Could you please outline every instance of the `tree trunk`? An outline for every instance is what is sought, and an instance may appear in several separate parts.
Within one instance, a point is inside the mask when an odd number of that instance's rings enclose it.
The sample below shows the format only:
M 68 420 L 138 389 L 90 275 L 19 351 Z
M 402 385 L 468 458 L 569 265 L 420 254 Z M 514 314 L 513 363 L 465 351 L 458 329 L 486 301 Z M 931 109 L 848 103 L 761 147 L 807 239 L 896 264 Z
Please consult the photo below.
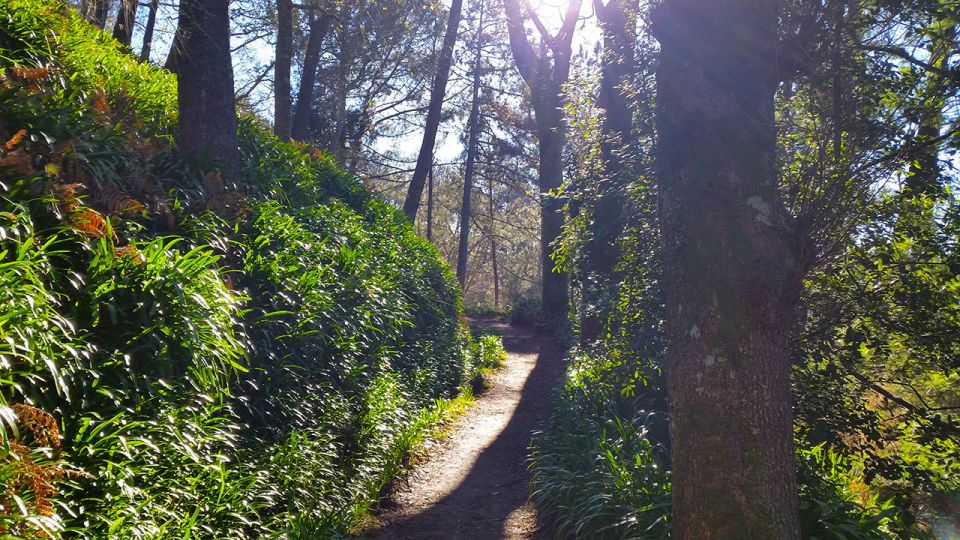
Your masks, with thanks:
M 655 13 L 654 31 L 662 46 L 657 73 L 657 177 L 664 264 L 663 281 L 673 477 L 673 539 L 798 539 L 800 534 L 794 461 L 790 386 L 789 337 L 802 285 L 792 224 L 783 207 L 777 186 L 774 96 L 777 83 L 777 3 L 748 0 L 666 0 Z
M 632 111 L 626 94 L 634 69 L 636 34 L 632 25 L 637 2 L 629 0 L 611 0 L 604 6 L 600 0 L 594 0 L 594 5 L 603 34 L 603 44 L 599 104 L 604 111 L 601 140 L 601 154 L 604 164 L 604 177 L 600 179 L 592 215 L 590 239 L 584 247 L 584 256 L 589 266 L 589 274 L 583 285 L 583 317 L 581 321 L 581 342 L 587 343 L 597 340 L 603 329 L 603 316 L 608 313 L 614 300 L 613 286 L 620 281 L 614 270 L 620 258 L 619 238 L 623 230 L 623 210 L 628 203 L 625 191 L 630 171 L 632 132 Z
M 462 0 L 453 0 L 450 9 L 446 31 L 438 59 L 428 110 L 424 134 L 415 169 L 403 207 L 404 212 L 411 221 L 415 221 L 420 204 L 425 181 L 433 162 L 433 155 L 436 137 L 441 118 L 442 105 L 445 98 L 451 63 L 461 17 Z M 481 29 L 478 35 L 478 41 L 482 32 L 483 2 L 479 8 L 481 12 Z M 482 45 L 478 42 L 478 49 Z
M 465 283 L 467 270 L 471 206 L 471 195 L 473 186 L 476 160 L 479 148 L 479 120 L 480 114 L 481 60 L 482 46 L 479 33 L 478 38 L 473 68 L 473 79 L 471 99 L 471 109 L 468 121 L 469 131 L 462 203 L 460 217 L 459 245 L 456 274 L 462 290 Z M 482 12 L 481 14 L 481 28 L 482 26 Z
M 93 0 L 93 4 L 92 23 L 100 29 L 104 29 L 105 27 L 109 12 L 110 2 L 109 0 Z
M 151 0 L 148 13 L 147 21 L 145 27 L 142 46 L 140 54 L 140 58 L 145 62 L 149 62 L 151 51 L 154 31 L 156 22 L 156 18 L 159 5 L 159 0 Z
M 432 232 L 433 222 L 434 196 L 434 174 L 433 167 L 431 167 L 428 177 L 428 196 L 427 205 L 426 228 L 426 237 L 428 241 L 432 242 L 433 238 Z
M 293 52 L 293 0 L 276 0 L 278 27 L 274 70 L 274 133 L 282 140 L 289 140 L 291 133 L 291 68 Z
M 178 103 L 179 119 L 176 143 L 181 152 L 200 166 L 211 166 L 230 172 L 239 166 L 236 136 L 237 124 L 230 46 L 229 0 L 181 0 L 176 40 L 182 45 L 176 60 L 178 76 Z
M 132 38 L 133 30 L 136 20 L 136 11 L 140 0 L 121 0 L 116 22 L 113 31 L 113 38 L 129 48 Z
M 494 217 L 495 217 L 494 208 L 494 186 L 492 178 L 488 176 L 488 188 L 489 192 L 488 209 L 490 220 L 489 232 L 491 247 L 491 261 L 493 277 L 494 295 L 494 306 L 499 308 L 499 272 L 497 254 L 497 238 Z
M 571 45 L 582 0 L 570 0 L 562 26 L 556 36 L 547 35 L 545 29 L 537 28 L 541 32 L 540 53 L 536 52 L 527 38 L 519 0 L 503 0 L 511 49 L 519 72 L 530 90 L 537 125 L 539 153 L 538 180 L 541 193 L 541 240 L 542 298 L 543 312 L 557 317 L 567 313 L 569 300 L 568 279 L 566 271 L 556 271 L 552 257 L 553 243 L 561 235 L 564 222 L 563 202 L 552 193 L 563 184 L 563 153 L 565 135 L 562 112 L 563 102 L 562 87 L 568 79 L 572 49 Z
M 348 53 L 343 46 L 346 42 L 345 33 L 348 29 L 342 28 L 341 35 L 340 60 L 337 70 L 337 78 L 334 96 L 333 110 L 333 122 L 334 128 L 330 148 L 337 163 L 343 163 L 345 153 L 346 111 L 348 72 L 351 61 Z
M 563 101 L 561 87 L 547 80 L 542 88 L 540 95 L 535 98 L 535 113 L 538 131 L 539 162 L 538 167 L 541 207 L 541 238 L 542 304 L 543 313 L 553 316 L 560 316 L 567 313 L 569 300 L 568 275 L 566 271 L 556 270 L 552 255 L 554 242 L 561 236 L 565 220 L 563 200 L 554 194 L 563 185 L 563 150 L 565 142 L 565 132 L 562 114 Z
M 322 45 L 330 26 L 331 17 L 326 14 L 322 14 L 310 22 L 310 32 L 304 58 L 296 106 L 292 121 L 291 136 L 298 140 L 306 140 L 309 136 L 309 124 L 312 108 L 313 94 L 321 55 Z

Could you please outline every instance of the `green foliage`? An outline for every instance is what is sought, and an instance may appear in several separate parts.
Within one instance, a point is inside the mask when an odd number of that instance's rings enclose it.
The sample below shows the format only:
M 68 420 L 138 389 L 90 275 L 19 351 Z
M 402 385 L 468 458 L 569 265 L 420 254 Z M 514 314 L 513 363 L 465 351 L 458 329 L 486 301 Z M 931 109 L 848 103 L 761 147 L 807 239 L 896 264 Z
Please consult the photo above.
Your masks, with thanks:
M 810 448 L 799 448 L 798 453 L 798 473 L 801 490 L 801 525 L 803 538 L 862 540 L 891 538 L 886 532 L 897 510 L 890 501 L 880 502 L 877 496 L 870 496 L 864 505 L 858 500 L 862 495 L 852 491 L 851 486 L 859 484 L 852 474 L 853 468 L 851 460 L 821 444 Z
M 175 121 L 175 78 L 121 53 L 107 35 L 90 27 L 60 0 L 17 0 L 0 5 L 0 143 L 0 278 L 0 482 L 0 532 L 26 537 L 129 538 L 328 538 L 345 535 L 376 502 L 387 484 L 405 469 L 409 455 L 443 417 L 447 401 L 471 381 L 477 369 L 493 364 L 503 351 L 492 337 L 474 342 L 459 320 L 461 304 L 457 283 L 433 246 L 416 236 L 405 219 L 317 151 L 279 141 L 250 118 L 240 122 L 242 170 L 231 178 L 185 166 L 169 143 Z
M 615 381 L 623 381 L 624 365 L 580 355 L 571 364 L 568 382 L 546 427 L 533 440 L 532 457 L 534 496 L 540 503 L 545 517 L 559 538 L 663 538 L 668 535 L 670 510 L 670 473 L 664 448 L 650 433 L 656 414 L 646 408 L 644 397 L 619 391 L 620 384 L 605 384 Z
M 536 297 L 523 297 L 510 306 L 509 313 L 509 319 L 511 324 L 521 326 L 532 326 L 541 321 L 542 317 L 540 299 Z

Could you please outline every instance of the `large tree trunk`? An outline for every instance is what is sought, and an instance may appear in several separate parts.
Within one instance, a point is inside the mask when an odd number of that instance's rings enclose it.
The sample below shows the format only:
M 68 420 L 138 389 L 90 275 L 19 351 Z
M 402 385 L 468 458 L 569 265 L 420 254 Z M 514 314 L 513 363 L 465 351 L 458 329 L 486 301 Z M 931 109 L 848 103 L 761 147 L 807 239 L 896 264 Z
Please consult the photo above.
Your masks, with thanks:
M 116 22 L 113 31 L 113 38 L 129 48 L 132 38 L 133 30 L 136 20 L 136 11 L 140 0 L 121 0 Z
M 438 59 L 427 115 L 425 129 L 418 158 L 414 172 L 403 207 L 404 212 L 411 221 L 415 221 L 420 204 L 425 181 L 433 163 L 433 155 L 437 132 L 440 124 L 442 104 L 445 98 L 451 63 L 461 17 L 462 0 L 453 0 L 450 9 L 446 31 Z M 481 26 L 483 5 L 481 1 L 480 7 L 481 13 Z
M 794 462 L 790 386 L 789 337 L 803 280 L 798 268 L 792 221 L 787 217 L 778 191 L 775 154 L 774 95 L 777 82 L 777 3 L 748 0 L 666 0 L 655 13 L 654 31 L 662 46 L 657 73 L 657 125 L 659 136 L 657 167 L 664 268 L 663 279 L 673 477 L 673 539 L 797 539 L 800 535 Z
M 562 111 L 563 104 L 562 87 L 568 79 L 572 49 L 571 45 L 582 0 L 570 0 L 562 26 L 556 36 L 548 35 L 542 25 L 537 25 L 542 38 L 539 55 L 533 48 L 527 38 L 519 0 L 504 0 L 510 44 L 518 70 L 530 90 L 537 125 L 539 153 L 538 180 L 541 193 L 541 239 L 542 311 L 556 317 L 567 313 L 569 296 L 567 272 L 556 271 L 552 257 L 554 241 L 561 235 L 564 222 L 563 202 L 552 193 L 563 184 L 563 151 L 565 139 Z
M 177 40 L 181 47 L 176 57 L 178 80 L 178 103 L 179 119 L 176 143 L 181 152 L 200 166 L 212 166 L 227 171 L 235 170 L 239 164 L 236 138 L 237 124 L 230 46 L 229 0 L 181 0 Z
M 564 201 L 555 194 L 563 184 L 563 152 L 565 141 L 565 132 L 562 114 L 563 101 L 561 87 L 550 81 L 543 81 L 542 86 L 535 93 L 535 115 L 537 123 L 539 157 L 538 172 L 541 206 L 541 234 L 542 308 L 544 313 L 553 316 L 560 316 L 567 313 L 569 300 L 568 275 L 566 271 L 557 270 L 552 255 L 554 249 L 553 244 L 561 235 L 565 220 L 564 209 Z
M 157 13 L 159 5 L 159 0 L 150 0 L 148 15 L 145 27 L 140 57 L 144 62 L 148 62 L 150 57 Z
M 291 133 L 291 70 L 293 51 L 293 0 L 276 0 L 278 30 L 275 54 L 274 77 L 274 100 L 275 104 L 274 117 L 274 133 L 282 140 L 289 140 Z
M 603 330 L 603 315 L 608 312 L 614 299 L 612 289 L 619 280 L 615 270 L 620 258 L 619 238 L 624 228 L 624 209 L 628 203 L 624 187 L 631 179 L 626 177 L 632 172 L 628 166 L 633 156 L 630 147 L 632 140 L 632 111 L 626 94 L 634 69 L 636 38 L 633 18 L 637 10 L 637 2 L 633 0 L 611 0 L 605 5 L 599 0 L 594 0 L 594 5 L 603 34 L 603 45 L 599 105 L 605 111 L 602 124 L 601 153 L 604 164 L 604 176 L 600 180 L 590 226 L 590 239 L 584 247 L 584 255 L 590 270 L 583 286 L 583 317 L 581 321 L 581 341 L 587 343 L 596 340 Z
M 304 58 L 296 106 L 292 121 L 291 136 L 298 140 L 306 140 L 309 136 L 309 124 L 312 108 L 313 94 L 321 55 L 322 45 L 330 26 L 331 17 L 324 12 L 310 22 L 310 31 Z
M 460 216 L 460 228 L 457 265 L 456 274 L 462 290 L 464 288 L 467 271 L 471 209 L 471 196 L 473 187 L 476 161 L 479 148 L 480 92 L 481 82 L 481 62 L 482 44 L 478 33 L 478 37 L 473 68 L 473 78 L 471 100 L 471 109 L 468 121 L 469 130 L 462 202 Z M 482 12 L 481 14 L 481 28 L 482 26 Z

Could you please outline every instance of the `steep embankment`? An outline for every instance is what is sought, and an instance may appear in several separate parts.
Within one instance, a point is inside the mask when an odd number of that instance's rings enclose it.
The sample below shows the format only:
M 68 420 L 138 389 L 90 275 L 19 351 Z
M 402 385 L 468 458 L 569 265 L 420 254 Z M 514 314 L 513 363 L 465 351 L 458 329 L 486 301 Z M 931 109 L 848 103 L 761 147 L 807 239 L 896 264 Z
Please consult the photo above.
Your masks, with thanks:
M 406 455 L 477 368 L 481 354 L 459 322 L 459 290 L 433 247 L 415 235 L 405 219 L 316 151 L 280 142 L 252 119 L 241 120 L 242 171 L 229 177 L 183 163 L 170 141 L 175 122 L 176 81 L 169 73 L 137 62 L 57 0 L 11 0 L 0 4 L 0 231 L 0 519 L 0 533 L 26 537 L 57 536 L 64 529 L 85 538 L 327 538 L 343 533 L 365 513 L 385 484 L 400 470 Z

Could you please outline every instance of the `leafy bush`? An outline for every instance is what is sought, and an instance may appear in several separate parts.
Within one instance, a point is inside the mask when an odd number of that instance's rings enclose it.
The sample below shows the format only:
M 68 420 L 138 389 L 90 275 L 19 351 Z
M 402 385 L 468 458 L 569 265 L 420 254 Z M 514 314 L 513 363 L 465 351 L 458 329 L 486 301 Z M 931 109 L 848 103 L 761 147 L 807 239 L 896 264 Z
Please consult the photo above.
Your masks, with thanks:
M 542 318 L 540 298 L 528 297 L 520 299 L 510 306 L 510 323 L 519 326 L 532 326 L 538 323 Z
M 670 509 L 670 473 L 663 444 L 650 434 L 655 414 L 648 409 L 645 396 L 619 390 L 629 386 L 623 376 L 627 372 L 622 365 L 580 354 L 572 361 L 569 379 L 547 424 L 534 438 L 532 445 L 533 490 L 545 517 L 558 538 L 662 538 L 668 536 Z
M 0 6 L 0 158 L 0 482 L 0 533 L 38 539 L 67 533 L 77 538 L 326 538 L 344 535 L 378 499 L 385 486 L 406 467 L 408 455 L 442 417 L 447 401 L 499 354 L 491 337 L 475 343 L 459 321 L 461 302 L 456 282 L 432 245 L 416 236 L 406 219 L 315 150 L 282 142 L 249 117 L 239 125 L 243 169 L 232 178 L 186 166 L 170 144 L 175 117 L 175 78 L 119 52 L 111 38 L 86 24 L 61 0 L 13 0 Z

